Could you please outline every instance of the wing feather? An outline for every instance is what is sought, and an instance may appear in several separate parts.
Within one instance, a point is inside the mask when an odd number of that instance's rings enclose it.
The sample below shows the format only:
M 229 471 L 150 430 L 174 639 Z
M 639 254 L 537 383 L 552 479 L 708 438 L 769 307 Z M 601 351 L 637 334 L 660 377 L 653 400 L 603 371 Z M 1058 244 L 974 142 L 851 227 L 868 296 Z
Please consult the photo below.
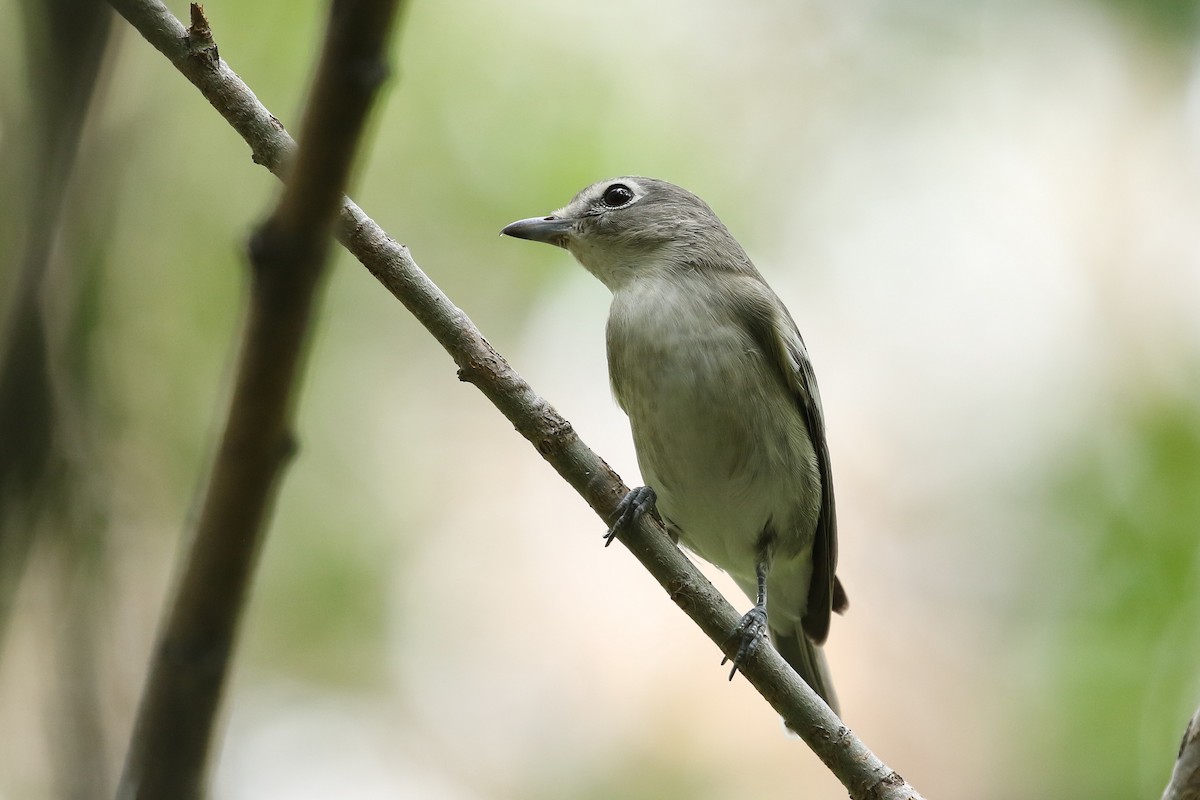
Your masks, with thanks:
M 829 632 L 831 611 L 843 612 L 848 604 L 845 593 L 836 576 L 837 552 L 836 514 L 830 460 L 820 397 L 814 372 L 804 342 L 794 321 L 784 306 L 760 277 L 747 275 L 740 279 L 736 288 L 732 284 L 730 295 L 747 325 L 749 334 L 778 369 L 780 378 L 790 391 L 805 422 L 816 457 L 821 487 L 821 500 L 812 553 L 813 565 L 806 611 L 801 623 L 806 635 L 819 645 L 825 641 Z

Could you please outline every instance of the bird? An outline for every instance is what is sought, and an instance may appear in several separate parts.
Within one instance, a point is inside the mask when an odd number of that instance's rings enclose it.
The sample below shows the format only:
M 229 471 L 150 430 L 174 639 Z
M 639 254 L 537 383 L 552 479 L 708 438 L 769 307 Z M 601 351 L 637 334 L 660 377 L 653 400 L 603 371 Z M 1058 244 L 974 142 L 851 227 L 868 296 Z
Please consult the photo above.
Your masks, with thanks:
M 626 175 L 593 183 L 550 215 L 519 220 L 504 227 L 500 234 L 562 247 L 613 293 L 605 333 L 611 392 L 629 420 L 644 485 L 633 489 L 618 503 L 616 521 L 605 535 L 608 544 L 621 528 L 647 512 L 659 516 L 673 540 L 730 575 L 754 605 L 738 622 L 730 681 L 767 635 L 780 654 L 836 714 L 839 707 L 823 651 L 833 612 L 844 613 L 848 600 L 837 574 L 837 530 L 831 467 L 820 396 L 806 346 L 790 313 L 713 210 L 698 196 L 665 180 Z

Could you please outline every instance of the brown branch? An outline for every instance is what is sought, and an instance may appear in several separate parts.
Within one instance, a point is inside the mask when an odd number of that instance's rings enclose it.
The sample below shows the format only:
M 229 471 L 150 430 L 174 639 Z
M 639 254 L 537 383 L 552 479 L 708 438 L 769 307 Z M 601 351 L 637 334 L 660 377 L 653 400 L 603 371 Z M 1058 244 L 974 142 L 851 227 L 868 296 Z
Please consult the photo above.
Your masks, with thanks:
M 256 560 L 284 461 L 292 448 L 291 413 L 312 310 L 317 298 L 334 221 L 370 104 L 386 73 L 383 55 L 397 0 L 340 0 L 333 4 L 323 50 L 301 128 L 301 142 L 277 208 L 250 239 L 252 277 L 249 310 L 225 430 L 211 471 L 188 557 L 157 646 L 139 710 L 118 794 L 122 798 L 196 798 L 204 795 L 204 777 L 214 722 Z M 209 70 L 219 62 L 202 9 L 193 4 L 188 62 Z
M 107 518 L 100 508 L 93 462 L 98 413 L 92 381 L 94 362 L 89 320 L 99 264 L 65 243 L 75 241 L 90 206 L 88 189 L 78 180 L 77 163 L 87 161 L 89 109 L 101 105 L 106 83 L 103 66 L 112 49 L 115 14 L 99 0 L 54 0 L 22 3 L 24 70 L 32 91 L 0 100 L 0 117 L 7 119 L 5 147 L 0 152 L 0 184 L 6 187 L 6 209 L 19 223 L 3 225 L 12 234 L 0 250 L 0 274 L 13 276 L 0 323 L 0 640 L 4 642 L 14 608 L 13 598 L 30 566 L 37 564 L 38 583 L 51 589 L 60 617 L 48 633 L 54 650 L 47 710 L 51 726 L 52 794 L 63 797 L 96 797 L 112 790 L 101 678 L 96 669 L 97 644 L 103 640 L 102 607 L 98 602 L 106 583 Z
M 613 520 L 616 504 L 628 489 L 610 467 L 580 440 L 570 425 L 514 371 L 471 322 L 416 265 L 405 247 L 395 242 L 354 203 L 344 201 L 337 238 L 426 327 L 458 364 L 460 378 L 474 384 L 605 521 Z M 919 800 L 920 795 L 877 757 L 830 710 L 771 647 L 760 648 L 741 671 L 825 763 L 856 800 Z M 189 57 L 189 46 L 178 22 L 155 0 L 110 0 L 114 7 L 190 79 L 251 146 L 255 161 L 274 169 L 288 149 L 286 136 L 279 124 L 224 62 L 213 58 L 201 68 Z M 651 519 L 645 517 L 639 525 L 619 537 L 664 588 L 674 602 L 725 652 L 740 616 Z
M 104 58 L 109 48 L 114 17 L 109 9 L 94 0 L 61 0 L 29 4 L 25 15 L 26 41 L 24 69 L 33 86 L 20 112 L 16 99 L 0 113 L 12 112 L 13 125 L 0 167 L 0 177 L 21 220 L 21 232 L 0 249 L 0 273 L 12 275 L 8 295 L 0 304 L 0 480 L 0 641 L 7 630 L 13 595 L 39 530 L 60 530 L 58 523 L 40 527 L 32 521 L 62 511 L 71 493 L 66 487 L 78 474 L 65 458 L 64 434 L 78 423 L 70 406 L 79 394 L 78 375 L 64 374 L 63 365 L 83 362 L 70 348 L 54 344 L 56 335 L 74 344 L 78 339 L 61 331 L 81 314 L 68 288 L 88 283 L 83 264 L 64 263 L 56 284 L 51 276 L 56 240 L 62 236 L 71 181 Z
M 1200 800 L 1200 710 L 1197 710 L 1186 726 L 1171 779 L 1162 796 L 1162 800 Z

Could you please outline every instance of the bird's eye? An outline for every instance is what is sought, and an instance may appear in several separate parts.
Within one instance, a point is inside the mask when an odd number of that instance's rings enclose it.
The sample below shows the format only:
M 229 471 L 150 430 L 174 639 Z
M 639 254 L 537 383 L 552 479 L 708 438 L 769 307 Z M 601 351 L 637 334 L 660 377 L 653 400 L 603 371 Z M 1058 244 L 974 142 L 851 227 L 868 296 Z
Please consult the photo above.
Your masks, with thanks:
M 628 187 L 623 184 L 618 183 L 612 185 L 606 189 L 601 198 L 604 205 L 614 209 L 625 205 L 632 201 L 634 197 L 633 193 Z

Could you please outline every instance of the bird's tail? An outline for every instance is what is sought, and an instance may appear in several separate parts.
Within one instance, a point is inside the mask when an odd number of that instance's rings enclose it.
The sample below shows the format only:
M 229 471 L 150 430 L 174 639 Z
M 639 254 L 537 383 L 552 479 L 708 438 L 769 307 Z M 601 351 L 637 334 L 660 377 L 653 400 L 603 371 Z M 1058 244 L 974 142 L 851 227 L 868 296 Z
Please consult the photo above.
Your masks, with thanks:
M 805 681 L 826 703 L 835 713 L 840 715 L 839 706 L 822 648 L 807 637 L 798 623 L 789 630 L 782 632 L 774 629 L 770 631 L 771 639 L 777 650 Z

